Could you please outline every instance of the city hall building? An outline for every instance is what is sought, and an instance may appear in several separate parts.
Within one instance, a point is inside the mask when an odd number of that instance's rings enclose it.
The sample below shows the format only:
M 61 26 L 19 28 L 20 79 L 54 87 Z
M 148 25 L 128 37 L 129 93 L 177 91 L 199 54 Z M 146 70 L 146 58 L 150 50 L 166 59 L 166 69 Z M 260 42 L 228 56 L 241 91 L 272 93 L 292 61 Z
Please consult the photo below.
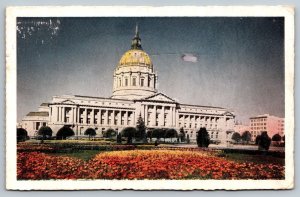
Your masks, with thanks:
M 73 95 L 53 96 L 51 102 L 41 104 L 37 112 L 29 112 L 22 120 L 21 127 L 27 130 L 30 136 L 34 136 L 37 130 L 42 126 L 46 125 L 52 128 L 54 136 L 62 126 L 68 126 L 73 129 L 74 133 L 79 136 L 84 135 L 85 130 L 89 128 L 95 129 L 97 136 L 101 137 L 104 131 L 111 128 L 119 132 L 126 127 L 135 127 L 139 117 L 142 117 L 148 130 L 159 128 L 175 128 L 178 133 L 181 127 L 193 141 L 196 137 L 196 133 L 201 127 L 205 127 L 208 131 L 212 140 L 223 142 L 230 140 L 234 129 L 235 116 L 232 111 L 219 107 L 184 104 L 180 103 L 157 90 L 157 76 L 152 62 L 149 56 L 142 48 L 138 30 L 137 28 L 131 45 L 131 49 L 125 52 L 116 66 L 113 75 L 113 92 L 110 98 Z

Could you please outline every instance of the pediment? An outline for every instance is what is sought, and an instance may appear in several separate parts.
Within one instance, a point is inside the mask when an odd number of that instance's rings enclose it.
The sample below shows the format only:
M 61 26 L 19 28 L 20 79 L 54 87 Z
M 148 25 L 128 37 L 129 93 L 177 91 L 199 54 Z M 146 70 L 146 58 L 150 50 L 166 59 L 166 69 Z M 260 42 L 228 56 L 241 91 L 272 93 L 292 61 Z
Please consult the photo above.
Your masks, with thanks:
M 61 102 L 63 104 L 77 104 L 75 102 L 68 99 Z
M 143 100 L 150 101 L 157 101 L 168 102 L 172 102 L 172 103 L 176 102 L 175 100 L 161 93 L 157 93 L 157 94 L 152 95 L 143 99 Z
M 228 111 L 227 111 L 221 115 L 232 116 L 236 116 L 234 114 Z

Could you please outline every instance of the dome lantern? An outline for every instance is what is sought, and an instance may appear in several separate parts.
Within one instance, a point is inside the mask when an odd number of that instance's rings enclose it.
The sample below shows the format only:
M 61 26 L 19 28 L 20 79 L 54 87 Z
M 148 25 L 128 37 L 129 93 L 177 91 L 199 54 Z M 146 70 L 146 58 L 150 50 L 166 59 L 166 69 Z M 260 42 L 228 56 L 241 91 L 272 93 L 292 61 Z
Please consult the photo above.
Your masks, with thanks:
M 134 38 L 132 40 L 131 49 L 138 49 L 142 50 L 141 41 L 140 36 L 139 38 L 138 24 L 136 24 L 136 29 Z

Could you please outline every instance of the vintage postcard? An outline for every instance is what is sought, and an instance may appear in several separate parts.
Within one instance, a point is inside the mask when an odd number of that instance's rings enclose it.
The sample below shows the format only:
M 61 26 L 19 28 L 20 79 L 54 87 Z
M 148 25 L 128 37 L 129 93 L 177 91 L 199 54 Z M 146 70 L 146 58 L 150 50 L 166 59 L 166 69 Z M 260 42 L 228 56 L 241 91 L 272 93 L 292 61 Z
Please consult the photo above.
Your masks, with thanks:
M 230 6 L 196 7 L 128 7 L 112 6 L 104 7 L 73 6 L 69 7 L 7 7 L 6 21 L 6 188 L 13 190 L 81 190 L 100 189 L 121 190 L 125 189 L 142 190 L 211 190 L 222 189 L 231 190 L 254 189 L 292 189 L 294 185 L 294 29 L 294 8 L 286 6 Z

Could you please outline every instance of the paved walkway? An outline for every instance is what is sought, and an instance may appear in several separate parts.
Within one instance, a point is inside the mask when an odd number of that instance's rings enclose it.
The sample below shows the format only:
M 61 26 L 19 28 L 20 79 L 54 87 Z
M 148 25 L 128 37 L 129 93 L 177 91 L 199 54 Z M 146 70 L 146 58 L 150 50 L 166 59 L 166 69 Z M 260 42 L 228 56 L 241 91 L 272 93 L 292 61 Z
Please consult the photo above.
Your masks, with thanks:
M 210 143 L 209 148 L 216 149 L 237 149 L 254 150 L 258 150 L 258 146 L 256 145 L 231 145 L 221 144 L 217 145 L 213 144 L 211 144 Z M 178 147 L 193 148 L 197 147 L 197 144 L 175 144 L 174 147 Z M 285 151 L 284 147 L 277 147 L 271 146 L 269 150 L 272 151 Z

